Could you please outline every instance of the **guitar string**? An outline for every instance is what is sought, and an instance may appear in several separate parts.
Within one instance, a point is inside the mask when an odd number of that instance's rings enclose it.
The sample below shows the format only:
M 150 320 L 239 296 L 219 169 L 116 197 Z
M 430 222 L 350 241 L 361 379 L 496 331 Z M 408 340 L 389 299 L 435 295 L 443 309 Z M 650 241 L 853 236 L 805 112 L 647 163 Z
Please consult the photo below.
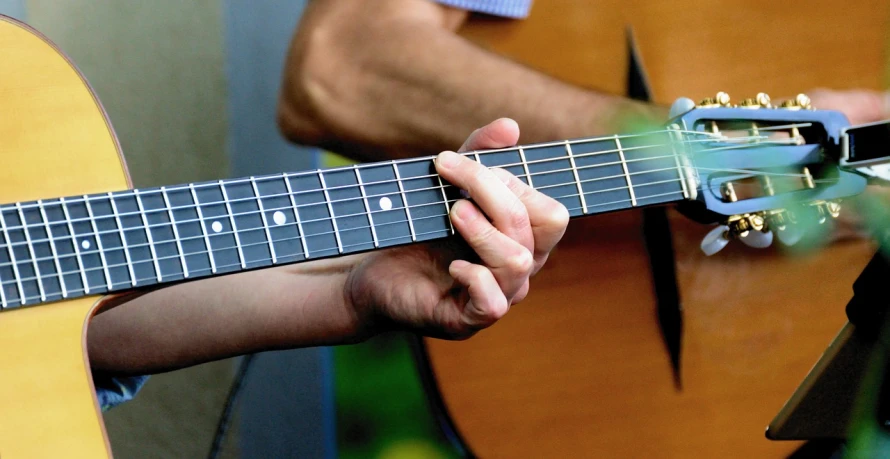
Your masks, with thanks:
M 317 176 L 322 173 L 329 174 L 333 172 L 351 172 L 355 169 L 382 167 L 390 168 L 396 165 L 410 162 L 435 161 L 433 156 L 423 157 L 313 171 L 276 174 L 258 177 L 251 177 L 223 180 L 222 184 L 218 181 L 167 186 L 163 188 L 167 191 L 185 191 L 191 186 L 196 189 L 218 187 L 252 182 L 261 183 L 286 179 Z M 623 152 L 669 146 L 675 144 L 687 144 L 711 141 L 739 142 L 741 148 L 761 147 L 767 144 L 783 144 L 794 143 L 783 140 L 768 140 L 756 143 L 751 142 L 769 138 L 765 136 L 755 136 L 728 138 L 721 139 L 717 134 L 694 131 L 688 131 L 695 134 L 709 136 L 703 139 L 687 139 L 666 144 L 653 144 L 598 151 L 572 155 L 574 159 L 613 154 Z M 585 142 L 614 141 L 614 136 L 587 141 L 583 140 L 558 142 L 492 150 L 475 151 L 460 153 L 466 156 L 478 156 L 497 153 L 518 152 L 519 147 L 527 151 L 536 148 L 569 145 Z M 532 161 L 488 166 L 501 168 L 521 166 L 525 164 L 543 164 L 567 160 L 569 155 L 553 158 L 544 158 Z M 124 190 L 112 196 L 118 198 L 135 197 L 137 192 L 142 196 L 160 195 L 162 191 L 149 189 Z M 93 200 L 112 199 L 106 193 L 91 195 L 65 197 L 65 202 L 75 204 Z M 256 199 L 256 196 L 225 201 L 214 201 L 206 203 L 194 203 L 181 207 L 186 208 L 238 202 Z M 23 210 L 38 209 L 45 201 L 21 203 Z M 365 186 L 389 184 L 400 182 L 396 178 L 372 182 L 365 182 Z M 416 179 L 437 177 L 438 173 L 404 178 L 402 182 Z M 327 187 L 328 191 L 357 187 L 358 183 L 331 187 Z M 321 192 L 321 189 L 294 191 L 294 195 Z M 144 210 L 145 214 L 166 212 L 166 208 Z M 119 214 L 119 216 L 141 215 L 140 211 Z M 636 136 L 653 135 L 669 131 L 657 131 L 653 134 L 641 134 Z M 51 205 L 59 201 L 49 200 Z M 707 152 L 714 149 L 706 149 L 701 152 Z M 288 194 L 277 194 L 282 197 Z M 269 198 L 277 196 L 270 194 Z
M 92 218 L 87 217 L 70 219 L 71 223 L 89 222 L 101 218 L 115 218 L 166 213 L 171 211 L 196 209 L 200 207 L 258 201 L 309 193 L 318 193 L 323 190 L 298 191 L 291 194 L 283 193 L 203 203 L 197 203 L 131 212 L 106 214 Z M 648 157 L 588 165 L 579 167 L 558 169 L 537 172 L 529 174 L 518 174 L 517 177 L 530 177 L 541 176 L 565 172 L 577 171 L 619 165 L 629 163 L 667 159 L 674 159 L 678 155 L 673 154 L 661 156 Z M 362 185 L 366 188 L 377 185 L 395 184 L 398 180 L 380 181 L 326 188 L 329 192 L 334 190 L 347 188 L 351 190 L 358 190 Z M 628 175 L 638 175 L 677 168 L 677 166 L 661 169 L 635 172 L 591 179 L 585 181 L 606 180 L 624 177 Z M 21 230 L 28 228 L 50 225 L 61 222 L 45 222 L 29 224 L 24 221 L 22 225 L 6 227 L 7 230 Z M 67 199 L 63 202 L 59 201 L 43 202 L 30 207 L 43 207 L 82 202 L 87 200 Z M 802 178 L 804 174 L 771 172 L 758 172 L 764 174 Z M 433 190 L 439 190 L 450 185 L 436 186 L 407 190 L 405 192 L 415 192 Z M 438 173 L 401 179 L 403 183 L 412 180 L 437 177 Z M 360 200 L 363 197 L 351 197 L 337 200 L 330 200 L 331 204 Z M 114 199 L 106 195 L 93 195 L 88 200 L 94 201 L 109 200 Z M 398 193 L 394 191 L 380 194 L 364 196 L 366 198 L 387 197 Z M 245 216 L 257 214 L 259 210 L 253 210 L 248 212 L 232 213 L 233 217 Z M 170 222 L 164 222 L 139 227 L 146 228 L 165 226 Z M 567 157 L 545 159 L 546 162 L 568 161 Z M 499 168 L 519 166 L 523 163 L 499 165 L 490 166 Z M 297 208 L 323 204 L 329 201 L 322 203 L 309 203 L 299 204 Z M 268 211 L 283 210 L 290 210 L 292 206 L 265 209 Z M 201 219 L 180 220 L 176 223 L 190 223 L 202 221 Z M 106 230 L 96 234 L 118 233 L 118 230 Z M 682 166 L 686 168 L 706 170 L 707 168 L 695 166 Z M 144 197 L 152 194 L 143 191 L 139 194 Z M 667 145 L 654 145 L 640 148 L 652 148 Z M 744 145 L 743 147 L 750 148 L 755 145 Z M 706 149 L 702 152 L 709 152 L 714 149 Z M 567 183 L 553 186 L 562 186 L 571 184 Z M 275 177 L 276 181 L 285 177 Z M 727 169 L 726 171 L 744 171 Z M 175 188 L 168 187 L 167 192 Z M 126 197 L 121 194 L 114 197 Z M 585 156 L 578 154 L 575 158 Z M 539 190 L 545 187 L 534 187 Z M 156 195 L 162 195 L 159 190 Z
M 206 226 L 206 218 L 200 218 L 161 222 L 132 228 L 118 227 L 116 223 L 120 215 L 108 214 L 81 221 L 115 220 L 115 228 L 72 235 L 53 236 L 47 226 L 62 223 L 56 222 L 10 227 L 9 230 L 26 230 L 32 228 L 44 230 L 48 237 L 29 241 L 31 245 L 56 241 L 61 239 L 87 237 L 97 238 L 108 235 L 121 236 L 121 232 L 134 231 L 147 231 L 160 228 L 164 229 L 179 225 L 194 223 Z M 540 186 L 534 189 L 540 190 L 608 180 L 624 180 L 629 174 L 631 176 L 678 170 L 674 164 L 668 167 L 582 180 L 573 180 L 563 183 Z M 338 218 L 369 216 L 379 213 L 409 209 L 454 202 L 452 201 L 436 201 L 428 203 L 400 206 L 384 209 L 305 220 L 301 220 L 301 224 L 329 221 Z M 791 174 L 774 172 L 770 173 L 737 169 L 694 167 L 699 170 L 711 170 L 759 175 L 767 175 L 799 177 L 803 174 Z M 243 217 L 283 210 L 294 210 L 294 206 L 283 206 L 237 213 L 232 213 L 230 217 Z M 399 196 L 399 191 L 381 194 L 362 196 L 330 201 L 331 203 L 350 202 L 360 202 L 366 199 L 378 197 Z M 454 185 L 445 185 L 409 190 L 404 193 L 413 193 L 424 191 L 454 189 Z M 153 244 L 181 241 L 180 242 L 204 238 L 203 232 L 202 235 L 159 241 Z M 0 248 L 11 248 L 30 245 L 27 240 L 0 244 Z M 630 185 L 603 190 L 596 190 L 582 193 L 586 195 L 632 188 Z M 297 205 L 295 211 L 313 206 L 326 206 L 327 202 L 314 203 Z M 573 169 L 561 169 L 529 175 L 542 175 L 573 171 Z M 126 244 L 127 249 L 133 249 L 153 245 L 147 242 L 138 244 Z M 242 230 L 217 232 L 206 236 L 218 236 L 232 234 Z M 661 181 L 631 185 L 636 188 L 665 182 Z M 643 160 L 672 159 L 673 155 L 654 158 L 646 158 Z M 51 256 L 33 260 L 38 262 L 56 258 Z M 99 253 L 99 251 L 81 251 L 82 255 Z M 819 183 L 832 181 L 829 179 L 813 179 Z M 243 230 L 248 231 L 265 228 L 258 227 Z M 672 182 L 680 182 L 684 179 L 673 179 Z M 605 163 L 588 167 L 602 167 Z M 180 210 L 180 207 L 173 207 L 169 210 Z M 265 198 L 252 198 L 256 202 Z M 5 265 L 0 262 L 0 268 L 9 264 Z M 316 236 L 321 234 L 313 234 L 307 236 Z M 277 225 L 269 229 L 280 227 Z M 222 217 L 228 218 L 228 214 Z M 608 163 L 614 165 L 618 163 Z
M 422 237 L 427 235 L 444 233 L 439 237 L 427 239 L 420 242 L 426 242 L 445 238 L 450 236 L 450 231 L 446 228 L 439 230 L 422 232 L 415 236 Z M 106 292 L 111 292 L 119 290 L 125 290 L 132 287 L 123 287 L 116 289 L 105 279 L 105 285 L 90 285 L 91 290 L 106 288 Z M 650 199 L 673 195 L 682 195 L 681 191 L 674 191 L 647 196 L 641 199 Z M 373 243 L 370 242 L 360 242 L 362 243 L 348 244 L 343 245 L 344 250 L 343 254 L 347 253 L 345 249 L 349 248 L 365 246 Z M 328 248 L 316 250 L 321 252 L 330 251 L 335 251 L 328 256 L 340 255 L 338 246 L 334 245 Z M 170 273 L 169 276 L 178 278 L 169 280 L 162 280 L 161 283 L 171 282 L 175 280 L 180 280 L 184 279 L 181 272 Z M 241 261 L 216 266 L 218 271 L 220 268 L 237 267 L 241 267 Z M 623 199 L 605 203 L 596 204 L 595 206 L 601 206 L 618 204 L 624 202 L 630 202 L 630 199 Z M 24 301 L 18 300 L 22 305 L 26 305 L 29 300 L 41 299 L 40 295 L 24 296 Z M 405 235 L 395 237 L 385 238 L 380 241 L 384 242 L 402 239 L 406 239 L 410 240 L 410 236 Z M 157 280 L 157 273 L 153 275 L 137 279 L 137 284 L 141 281 L 146 281 Z M 265 263 L 271 261 L 271 257 L 265 257 L 250 261 L 250 263 Z M 85 292 L 84 288 L 76 289 L 68 289 L 69 294 L 69 298 L 79 296 L 70 294 L 72 292 Z M 212 272 L 211 268 L 201 268 L 199 269 L 193 269 L 189 272 Z M 316 260 L 327 256 L 316 258 L 313 257 L 309 258 L 304 257 L 300 260 L 295 260 L 292 262 Z M 214 249 L 214 251 L 225 250 L 235 250 L 235 245 L 224 249 Z M 102 270 L 101 266 L 87 269 L 87 271 L 93 271 Z M 37 277 L 33 277 L 28 279 L 23 279 L 22 282 L 34 281 Z M 120 281 L 120 284 L 131 284 L 132 280 Z M 206 254 L 210 257 L 210 251 L 205 252 L 196 252 L 195 255 L 200 254 Z M 568 209 L 569 211 L 583 209 L 579 206 Z M 261 265 L 254 268 L 263 268 L 275 265 Z M 178 258 L 178 256 L 169 256 L 164 258 Z M 5 281 L 0 284 L 0 288 L 4 284 L 11 281 Z M 70 275 L 75 273 L 69 272 L 61 275 Z M 50 293 L 48 296 L 54 296 L 59 294 Z M 208 274 L 194 276 L 200 278 Z M 253 243 L 252 245 L 261 244 L 265 243 Z M 394 245 L 385 247 L 386 248 L 394 247 Z M 53 275 L 53 278 L 58 277 L 58 275 Z M 295 257 L 296 255 L 283 257 Z M 118 265 L 119 268 L 124 265 Z

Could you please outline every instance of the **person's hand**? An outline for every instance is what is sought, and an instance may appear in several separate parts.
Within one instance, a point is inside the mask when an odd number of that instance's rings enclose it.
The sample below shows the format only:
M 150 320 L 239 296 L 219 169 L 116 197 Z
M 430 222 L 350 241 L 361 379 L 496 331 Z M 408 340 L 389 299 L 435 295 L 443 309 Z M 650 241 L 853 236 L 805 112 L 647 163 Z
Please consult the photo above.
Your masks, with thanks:
M 407 329 L 445 338 L 463 339 L 491 325 L 508 312 L 510 306 L 522 300 L 529 291 L 529 277 L 537 272 L 565 231 L 569 216 L 566 208 L 556 201 L 532 189 L 503 169 L 489 169 L 454 152 L 443 152 L 436 159 L 436 168 L 443 179 L 468 192 L 473 200 L 460 200 L 451 207 L 452 224 L 464 239 L 410 246 L 372 253 L 351 270 L 346 286 L 346 298 L 362 322 L 370 324 L 363 332 L 367 334 L 387 329 Z M 513 146 L 518 139 L 519 131 L 515 121 L 500 119 L 472 133 L 460 151 Z
M 813 107 L 817 109 L 836 110 L 845 114 L 853 125 L 879 121 L 890 118 L 890 93 L 886 92 L 869 90 L 841 90 L 817 89 L 807 93 L 811 100 Z

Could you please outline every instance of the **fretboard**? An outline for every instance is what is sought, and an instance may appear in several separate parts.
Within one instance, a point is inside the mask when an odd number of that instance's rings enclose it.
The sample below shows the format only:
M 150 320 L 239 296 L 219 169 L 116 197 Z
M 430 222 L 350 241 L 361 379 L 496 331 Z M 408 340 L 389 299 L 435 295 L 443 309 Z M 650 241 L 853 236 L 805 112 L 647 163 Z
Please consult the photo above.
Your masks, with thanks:
M 0 205 L 0 307 L 9 309 L 81 296 L 132 289 L 449 237 L 454 234 L 448 214 L 460 192 L 436 175 L 432 156 L 310 172 L 291 173 L 52 199 Z M 550 143 L 467 153 L 468 157 L 490 167 L 502 167 L 532 187 L 564 204 L 573 217 L 682 200 L 688 196 L 680 163 L 665 132 L 642 136 L 619 136 Z

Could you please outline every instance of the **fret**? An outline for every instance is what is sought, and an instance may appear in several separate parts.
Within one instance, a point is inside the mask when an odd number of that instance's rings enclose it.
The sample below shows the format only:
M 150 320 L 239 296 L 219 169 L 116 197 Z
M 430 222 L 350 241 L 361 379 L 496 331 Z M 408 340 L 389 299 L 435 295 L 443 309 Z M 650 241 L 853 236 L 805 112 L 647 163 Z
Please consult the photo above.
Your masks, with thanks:
M 621 142 L 616 134 L 614 137 L 614 141 L 619 155 L 623 170 L 624 174 L 626 178 L 627 185 L 630 196 L 632 206 L 637 206 L 637 202 L 632 183 L 626 159 L 624 153 L 622 149 Z
M 194 187 L 197 206 L 202 216 L 202 228 L 208 235 L 210 252 L 218 273 L 232 272 L 241 269 L 243 258 L 238 249 L 229 209 L 225 204 L 222 186 L 217 182 L 198 183 Z
M 2 207 L 0 207 L 0 226 L 2 226 L 4 238 L 5 240 L 12 270 L 12 274 L 17 290 L 15 291 L 10 290 L 6 296 L 8 297 L 7 304 L 11 304 L 16 300 L 22 305 L 26 304 L 28 295 L 26 294 L 22 280 L 21 274 L 18 268 L 18 261 L 15 252 L 15 244 L 17 241 L 13 237 L 9 229 L 10 225 L 6 216 L 6 213 Z
M 523 148 L 523 153 L 530 175 L 534 177 L 533 186 L 540 191 L 561 203 L 569 210 L 570 215 L 574 216 L 581 215 L 584 207 L 577 189 L 575 177 L 575 171 L 572 167 L 572 158 L 565 147 L 565 143 L 556 143 L 536 146 L 527 146 Z
M 393 160 L 392 166 L 399 191 L 403 202 L 412 241 L 417 241 L 417 234 L 414 227 L 414 222 L 411 213 L 410 205 L 407 199 L 404 187 L 399 170 L 399 165 Z
M 211 249 L 210 240 L 206 228 L 206 223 L 198 199 L 193 183 L 188 185 L 194 203 L 206 247 L 208 259 L 210 263 L 211 273 L 215 274 L 217 271 L 215 260 Z
M 410 221 L 400 188 L 396 180 L 395 169 L 388 164 L 378 165 L 363 165 L 357 169 L 361 181 L 364 185 L 369 211 L 373 216 L 373 226 L 379 247 L 388 247 L 412 242 L 412 231 L 409 225 Z
M 213 268 L 210 247 L 206 237 L 203 221 L 199 212 L 200 208 L 194 198 L 191 185 L 166 188 L 166 199 L 173 228 L 178 239 L 178 246 L 185 269 L 190 277 L 204 276 L 213 273 Z
M 613 138 L 607 138 L 576 142 L 571 144 L 572 159 L 577 168 L 572 171 L 572 180 L 576 172 L 580 183 L 585 205 L 580 204 L 580 196 L 576 207 L 587 208 L 586 213 L 597 213 L 628 208 L 632 206 L 624 169 L 624 165 Z M 578 214 L 570 210 L 570 215 Z
M 130 253 L 126 246 L 128 245 L 126 237 L 119 213 L 112 193 L 108 191 L 107 195 L 112 209 L 112 213 L 116 223 L 122 243 L 124 246 L 124 254 L 131 282 L 131 286 L 136 287 L 138 280 L 135 273 Z
M 343 247 L 336 219 L 334 217 L 334 213 L 333 208 L 331 203 L 331 199 L 325 184 L 323 173 L 320 171 L 317 172 L 320 181 L 327 205 L 329 213 L 333 227 L 334 235 L 336 240 L 339 253 L 343 253 Z
M 170 221 L 174 239 L 177 247 L 184 279 L 189 277 L 189 273 L 184 253 L 183 251 L 181 239 L 178 231 L 168 195 L 165 187 L 163 186 L 159 189 Z
M 160 279 L 160 272 L 157 266 L 157 259 L 151 233 L 148 227 L 148 223 L 141 204 L 141 199 L 138 195 L 139 190 L 111 193 L 109 199 L 112 206 L 112 212 L 117 216 L 116 220 L 124 247 L 125 257 L 129 262 L 130 286 L 156 284 Z
M 61 289 L 61 294 L 62 298 L 68 298 L 68 289 L 63 275 L 63 271 L 61 265 L 60 256 L 56 246 L 56 241 L 52 234 L 50 227 L 50 221 L 48 218 L 45 206 L 43 200 L 38 200 L 37 205 L 46 230 L 46 238 L 49 242 L 51 255 L 52 259 L 58 278 Z
M 63 201 L 63 207 L 72 229 L 73 243 L 78 247 L 77 251 L 86 279 L 86 285 L 92 293 L 100 293 L 107 291 L 110 287 L 110 282 L 107 273 L 107 268 L 98 245 L 97 236 L 86 200 L 81 197 Z
M 158 282 L 169 282 L 183 279 L 184 267 L 180 259 L 180 253 L 174 237 L 173 225 L 168 216 L 166 203 L 162 192 L 158 189 L 136 191 L 137 200 L 143 217 L 154 259 Z
M 220 179 L 218 183 L 221 191 L 229 220 L 230 221 L 240 262 L 241 268 L 245 269 L 247 265 L 244 255 L 242 246 L 237 228 L 233 217 L 231 207 L 223 183 Z
M 8 279 L 14 279 L 14 275 L 11 266 L 11 260 L 9 256 L 11 249 L 10 244 L 5 234 L 6 230 L 5 226 L 0 219 L 0 312 L 4 309 L 12 306 L 11 301 L 7 300 L 5 282 L 14 282 Z M 0 208 L 0 213 L 2 213 L 2 208 Z
M 682 173 L 677 167 L 677 156 L 673 153 L 670 133 L 657 133 L 646 135 L 630 136 L 622 140 L 622 148 L 626 160 L 625 165 L 629 173 L 633 178 L 631 189 L 636 205 L 649 205 L 684 199 Z
M 366 213 L 367 213 L 369 223 L 374 245 L 375 248 L 379 247 L 379 242 L 374 222 L 372 213 L 369 206 L 367 194 L 357 166 L 353 166 L 354 173 L 359 186 Z
M 409 217 L 417 241 L 441 238 L 450 235 L 450 217 L 438 187 L 438 181 L 434 163 L 430 157 L 421 159 L 402 162 L 397 163 L 396 167 L 398 171 L 399 183 L 404 194 Z M 456 194 L 460 191 L 455 189 Z
M 64 220 L 67 224 L 68 233 L 71 239 L 70 239 L 75 255 L 75 259 L 77 263 L 83 287 L 84 294 L 90 294 L 90 285 L 88 281 L 86 265 L 85 265 L 83 257 L 80 251 L 80 245 L 77 240 L 71 216 L 66 203 L 65 198 L 60 198 L 59 203 L 63 213 Z
M 111 196 L 105 195 L 91 195 L 86 198 L 86 204 L 91 223 L 94 229 L 97 243 L 108 285 L 109 290 L 118 290 L 132 287 L 132 279 L 125 246 L 121 231 L 114 214 Z
M 255 192 L 259 202 L 259 206 L 263 213 L 263 220 L 266 226 L 267 238 L 270 242 L 270 251 L 275 259 L 272 263 L 284 263 L 303 260 L 307 258 L 305 254 L 305 242 L 295 204 L 284 174 L 271 177 L 263 177 L 253 182 Z
M 272 252 L 273 248 L 266 231 L 267 227 L 264 222 L 265 215 L 261 210 L 258 196 L 255 192 L 252 179 L 236 179 L 222 182 L 222 189 L 232 223 L 236 233 L 236 240 L 240 245 L 243 267 L 248 269 L 269 266 L 272 262 Z
M 306 259 L 310 258 L 307 241 L 303 227 L 300 214 L 290 182 L 287 174 L 284 174 L 282 178 L 285 184 L 288 196 L 290 200 L 293 209 L 295 221 L 296 221 L 299 234 L 299 238 L 303 249 L 303 253 Z
M 102 243 L 98 233 L 90 202 L 89 196 L 83 194 L 83 198 L 88 214 L 88 220 L 91 225 L 102 266 L 102 269 L 104 273 L 107 287 L 111 288 L 111 278 L 109 272 L 108 265 Z
M 518 149 L 524 173 L 527 178 L 527 183 L 530 187 L 534 188 L 533 181 L 531 175 L 529 171 L 528 164 L 524 152 L 524 148 L 521 146 L 519 146 Z
M 447 212 L 449 216 L 448 222 L 450 231 L 453 236 L 456 233 L 450 216 L 451 209 L 451 205 L 445 190 L 445 186 L 440 176 L 437 172 L 436 176 L 445 206 Z
M 576 184 L 579 197 L 581 202 L 583 214 L 587 214 L 588 210 L 586 201 L 575 161 L 570 142 L 566 141 L 565 144 L 566 153 L 569 159 L 572 170 Z
M 300 231 L 305 237 L 306 253 L 311 253 L 313 258 L 336 255 L 340 253 L 338 239 L 336 235 L 333 217 L 329 208 L 327 195 L 323 190 L 318 170 L 308 173 L 290 174 L 287 179 L 296 214 L 300 223 Z
M 261 219 L 266 235 L 267 241 L 269 241 L 269 248 L 271 256 L 272 264 L 277 264 L 278 262 L 277 256 L 270 232 L 270 226 L 266 217 L 266 210 L 261 199 L 255 178 L 251 176 L 249 179 L 254 193 L 257 198 L 257 203 L 259 208 Z
M 374 233 L 375 229 L 363 196 L 363 188 L 360 184 L 354 168 L 344 168 L 321 172 L 321 179 L 329 204 L 343 253 L 348 253 L 372 249 L 377 247 Z
M 43 277 L 38 265 L 37 258 L 35 254 L 34 246 L 31 238 L 27 220 L 25 217 L 21 204 L 17 202 L 15 205 L 20 220 L 23 233 L 25 237 L 25 243 L 29 256 L 36 280 L 38 288 L 39 296 L 41 302 L 46 302 L 47 298 L 43 283 Z

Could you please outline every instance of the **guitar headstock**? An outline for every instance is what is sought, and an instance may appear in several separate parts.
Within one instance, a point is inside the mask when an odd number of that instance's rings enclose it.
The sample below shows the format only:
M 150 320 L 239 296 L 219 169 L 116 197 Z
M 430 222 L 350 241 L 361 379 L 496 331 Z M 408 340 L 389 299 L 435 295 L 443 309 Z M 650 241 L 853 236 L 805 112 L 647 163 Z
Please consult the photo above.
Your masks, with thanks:
M 722 92 L 697 104 L 688 99 L 679 99 L 672 108 L 670 126 L 674 131 L 686 162 L 686 172 L 693 174 L 697 189 L 695 218 L 719 222 L 723 231 L 703 243 L 702 248 L 707 252 L 717 252 L 730 238 L 740 238 L 754 247 L 770 245 L 773 231 L 786 243 L 793 244 L 801 236 L 788 228 L 803 221 L 821 224 L 839 215 L 841 201 L 865 191 L 866 179 L 857 173 L 841 168 L 842 136 L 849 123 L 844 115 L 836 111 L 814 109 L 808 97 L 803 94 L 774 106 L 768 95 L 762 93 L 733 105 L 728 95 Z

